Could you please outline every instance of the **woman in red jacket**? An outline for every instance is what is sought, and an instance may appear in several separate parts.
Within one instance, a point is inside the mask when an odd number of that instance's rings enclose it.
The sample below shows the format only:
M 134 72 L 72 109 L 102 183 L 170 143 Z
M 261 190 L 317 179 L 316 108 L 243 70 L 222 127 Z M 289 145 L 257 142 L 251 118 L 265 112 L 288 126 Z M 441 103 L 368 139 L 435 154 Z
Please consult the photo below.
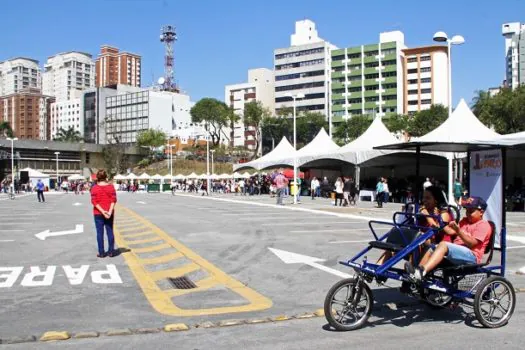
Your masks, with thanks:
M 116 192 L 113 185 L 107 182 L 107 174 L 105 170 L 99 170 L 96 175 L 97 183 L 91 190 L 91 200 L 94 208 L 93 210 L 95 223 L 97 234 L 98 252 L 97 257 L 102 258 L 106 256 L 112 257 L 117 255 L 114 246 L 113 221 L 114 217 L 114 207 L 116 203 Z M 108 250 L 107 255 L 104 249 L 104 229 L 105 227 L 108 238 Z

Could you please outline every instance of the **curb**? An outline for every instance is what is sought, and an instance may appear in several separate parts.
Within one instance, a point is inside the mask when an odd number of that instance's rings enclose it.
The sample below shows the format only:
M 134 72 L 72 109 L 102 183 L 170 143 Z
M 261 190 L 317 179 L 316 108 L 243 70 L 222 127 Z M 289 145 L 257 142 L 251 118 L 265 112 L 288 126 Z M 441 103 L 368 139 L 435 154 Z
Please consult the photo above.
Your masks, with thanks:
M 102 332 L 92 331 L 88 331 L 72 333 L 65 331 L 50 331 L 44 332 L 39 338 L 33 335 L 27 336 L 16 336 L 0 338 L 0 344 L 12 344 L 57 341 L 64 341 L 74 339 L 88 339 L 117 336 L 123 336 L 147 334 L 182 332 L 192 329 L 222 328 L 243 325 L 271 323 L 277 323 L 285 321 L 310 319 L 324 317 L 324 309 L 318 309 L 313 312 L 306 312 L 294 315 L 287 315 L 283 314 L 272 317 L 249 319 L 236 319 L 224 320 L 216 322 L 206 321 L 190 326 L 184 323 L 167 324 L 163 327 L 143 328 L 134 329 L 130 328 L 117 329 L 113 329 Z M 380 306 L 393 311 L 403 308 L 418 305 L 420 302 L 399 302 L 397 303 L 386 303 Z M 515 293 L 525 293 L 525 288 L 515 288 Z

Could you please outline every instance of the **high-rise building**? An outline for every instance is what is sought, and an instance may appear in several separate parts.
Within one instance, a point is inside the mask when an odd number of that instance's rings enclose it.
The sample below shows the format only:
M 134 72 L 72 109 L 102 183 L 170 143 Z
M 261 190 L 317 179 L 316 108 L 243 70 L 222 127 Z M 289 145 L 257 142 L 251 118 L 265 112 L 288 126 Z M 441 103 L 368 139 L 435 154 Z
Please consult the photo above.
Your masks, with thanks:
M 104 122 L 105 123 L 106 143 L 135 143 L 140 132 L 149 129 L 158 129 L 163 131 L 169 135 L 181 125 L 188 125 L 191 120 L 190 110 L 193 105 L 188 95 L 174 92 L 149 90 L 137 88 L 132 88 L 136 91 L 106 97 L 105 104 L 106 114 Z
M 229 107 L 233 108 L 234 112 L 241 118 L 235 125 L 233 130 L 229 127 L 225 129 L 225 137 L 229 139 L 230 145 L 247 147 L 249 149 L 256 149 L 255 136 L 256 131 L 254 127 L 244 123 L 243 117 L 244 107 L 246 103 L 254 101 L 260 101 L 263 107 L 268 109 L 272 114 L 275 108 L 274 97 L 274 78 L 272 69 L 260 68 L 258 69 L 252 69 L 248 71 L 248 82 L 225 86 L 225 102 Z
M 449 105 L 448 96 L 448 51 L 447 46 L 425 46 L 427 47 L 409 48 L 402 50 L 404 54 L 403 71 L 401 72 L 405 78 L 404 87 L 404 107 L 400 112 L 407 114 L 411 114 L 429 108 L 434 104 Z
M 118 48 L 113 47 L 106 45 L 102 45 L 100 53 L 96 61 L 96 87 L 102 87 L 120 84 L 129 85 L 139 87 L 141 86 L 141 56 L 127 52 L 119 52 Z
M 41 89 L 41 80 L 39 62 L 30 58 L 18 57 L 6 61 L 0 62 L 0 96 L 15 94 L 20 91 L 26 89 Z
M 48 138 L 53 141 L 62 128 L 66 131 L 72 128 L 73 130 L 77 131 L 82 135 L 84 131 L 84 119 L 81 113 L 84 110 L 83 105 L 83 99 L 79 97 L 68 100 L 58 101 L 51 102 L 50 111 L 48 122 L 50 132 Z
M 520 85 L 525 83 L 525 25 L 518 22 L 514 22 L 512 23 L 506 23 L 502 25 L 502 34 L 505 38 L 505 85 L 514 89 Z
M 59 54 L 49 57 L 44 67 L 42 86 L 43 94 L 55 97 L 57 101 L 63 101 L 78 98 L 81 91 L 95 86 L 95 66 L 91 55 L 86 53 L 72 51 Z
M 46 113 L 48 110 L 47 102 L 49 101 L 47 96 L 42 95 L 39 89 L 33 89 L 29 88 L 16 93 L 0 97 L 0 120 L 9 122 L 16 138 L 23 139 L 31 139 L 35 140 L 44 139 L 43 131 L 46 127 Z
M 295 33 L 291 35 L 290 47 L 274 50 L 275 99 L 275 109 L 277 114 L 283 108 L 293 107 L 291 95 L 304 94 L 305 98 L 297 100 L 297 112 L 310 111 L 323 113 L 328 116 L 330 106 L 328 97 L 329 93 L 330 63 L 330 51 L 336 47 L 319 37 L 316 28 L 315 23 L 310 20 L 296 21 L 295 28 Z
M 404 105 L 403 49 L 405 49 L 403 32 L 398 31 L 380 33 L 379 43 L 351 47 L 332 51 L 331 66 L 332 70 L 331 77 L 331 94 L 333 122 L 337 122 L 355 115 L 373 115 L 382 116 L 402 112 Z

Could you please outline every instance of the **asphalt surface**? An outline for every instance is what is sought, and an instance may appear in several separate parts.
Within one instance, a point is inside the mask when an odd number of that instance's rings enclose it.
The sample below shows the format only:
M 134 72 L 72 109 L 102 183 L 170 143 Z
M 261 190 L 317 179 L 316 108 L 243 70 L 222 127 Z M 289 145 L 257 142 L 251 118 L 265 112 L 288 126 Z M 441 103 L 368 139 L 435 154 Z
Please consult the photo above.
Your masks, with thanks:
M 6 277 L 0 279 L 0 339 L 64 330 L 73 333 L 87 331 L 105 332 L 111 329 L 159 327 L 173 323 L 184 323 L 190 326 L 208 321 L 260 319 L 311 312 L 321 308 L 328 289 L 341 278 L 336 273 L 352 273 L 337 261 L 348 259 L 364 247 L 371 236 L 367 224 L 368 218 L 388 219 L 399 205 L 389 204 L 387 208 L 376 209 L 369 203 L 360 203 L 357 208 L 335 208 L 326 200 L 303 199 L 302 205 L 273 206 L 274 199 L 264 196 L 248 197 L 216 194 L 213 198 L 183 195 L 119 193 L 116 226 L 118 245 L 128 251 L 115 258 L 97 259 L 96 240 L 88 195 L 61 194 L 49 195 L 45 204 L 36 202 L 36 195 L 0 201 L 0 275 L 22 270 L 10 287 L 6 285 Z M 161 348 L 173 343 L 182 348 L 306 348 L 357 345 L 400 347 L 424 345 L 451 346 L 487 348 L 491 342 L 517 348 L 519 343 L 519 330 L 524 324 L 523 294 L 519 294 L 515 313 L 509 325 L 497 330 L 481 330 L 476 327 L 471 310 L 433 311 L 392 289 L 374 286 L 375 308 L 368 327 L 357 332 L 339 333 L 328 330 L 324 318 L 318 318 L 222 328 L 194 329 L 181 333 L 104 337 L 50 344 L 37 343 L 39 347 L 126 348 Z M 509 242 L 507 275 L 517 289 L 525 287 L 525 276 L 516 274 L 525 264 L 524 231 L 525 213 L 508 213 L 509 232 L 519 240 Z M 333 270 L 324 270 L 299 263 L 286 264 L 267 248 L 272 248 L 323 259 L 321 265 Z M 173 291 L 165 277 L 175 277 L 182 270 L 200 287 L 186 294 Z M 37 239 L 35 234 L 48 230 L 55 232 L 75 229 L 76 225 L 83 225 L 84 232 Z M 48 279 L 30 275 L 32 265 L 35 272 L 55 270 Z M 5 347 L 27 348 L 29 343 Z M 167 247 L 156 252 L 156 245 Z M 156 285 L 146 284 L 153 277 Z M 374 253 L 367 258 L 374 259 L 379 255 Z M 435 336 L 429 343 L 429 331 Z

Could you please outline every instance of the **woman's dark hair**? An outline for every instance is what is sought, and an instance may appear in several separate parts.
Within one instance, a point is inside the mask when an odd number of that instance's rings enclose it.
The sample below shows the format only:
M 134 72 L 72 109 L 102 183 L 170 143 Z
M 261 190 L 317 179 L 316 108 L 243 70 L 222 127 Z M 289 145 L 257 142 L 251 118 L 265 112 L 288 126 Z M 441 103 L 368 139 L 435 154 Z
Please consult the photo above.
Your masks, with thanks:
M 108 180 L 107 179 L 107 174 L 105 170 L 104 169 L 100 169 L 99 171 L 98 169 L 96 176 L 97 182 L 104 181 Z
M 436 200 L 437 204 L 436 208 L 442 208 L 447 206 L 448 204 L 442 189 L 437 186 L 429 186 L 424 190 L 430 192 L 434 199 Z

